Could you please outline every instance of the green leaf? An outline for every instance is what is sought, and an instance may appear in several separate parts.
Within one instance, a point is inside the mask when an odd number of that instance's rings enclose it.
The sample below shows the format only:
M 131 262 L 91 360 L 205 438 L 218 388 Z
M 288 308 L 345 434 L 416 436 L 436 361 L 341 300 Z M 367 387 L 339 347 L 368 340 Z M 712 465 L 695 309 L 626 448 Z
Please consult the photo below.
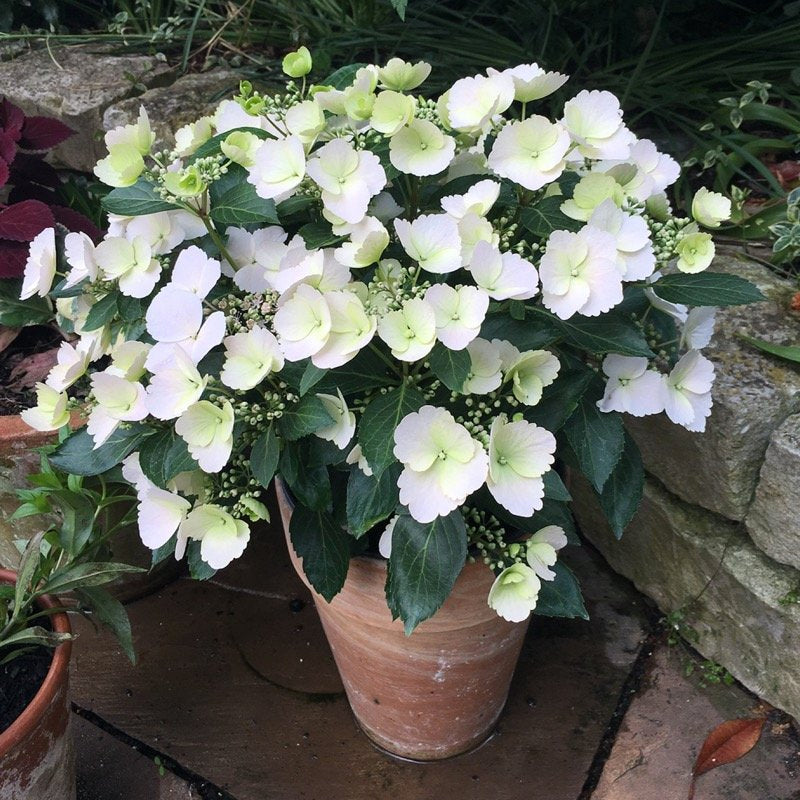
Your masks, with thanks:
M 495 338 L 507 341 L 522 351 L 540 349 L 546 347 L 556 341 L 561 335 L 554 322 L 549 320 L 543 315 L 530 318 L 526 320 L 516 320 L 504 311 L 487 315 L 481 329 L 480 336 L 489 341 Z
M 589 616 L 586 610 L 578 582 L 571 570 L 564 564 L 559 561 L 553 567 L 557 577 L 552 581 L 542 581 L 540 592 L 534 614 L 543 616 L 569 618 L 580 618 L 588 621 Z
M 87 315 L 84 330 L 91 331 L 101 328 L 115 318 L 118 312 L 118 300 L 122 295 L 116 291 L 112 291 L 101 299 L 91 307 Z
M 669 302 L 697 306 L 730 306 L 762 301 L 766 298 L 757 287 L 741 276 L 710 272 L 703 272 L 694 274 L 677 273 L 664 276 L 650 286 L 659 297 Z
M 552 322 L 567 343 L 581 350 L 601 354 L 612 352 L 622 355 L 651 357 L 654 355 L 640 329 L 628 320 L 610 313 L 594 318 L 587 318 L 576 315 L 567 320 L 561 320 L 543 309 L 535 308 L 537 314 L 552 316 Z
M 330 86 L 336 89 L 343 90 L 349 87 L 355 79 L 357 71 L 366 65 L 363 63 L 356 63 L 339 68 L 328 76 L 321 85 Z
M 364 411 L 358 430 L 358 439 L 365 457 L 374 474 L 379 477 L 383 470 L 396 460 L 393 454 L 394 442 L 394 431 L 401 420 L 409 414 L 416 411 L 425 404 L 425 397 L 415 388 L 405 383 L 393 390 L 372 399 Z
M 311 222 L 302 226 L 299 230 L 299 234 L 303 239 L 307 249 L 314 250 L 337 245 L 345 239 L 345 237 L 334 234 L 331 225 L 325 222 Z
M 368 349 L 363 349 L 355 358 L 325 375 L 317 385 L 317 391 L 334 394 L 338 388 L 345 396 L 373 389 L 391 385 L 397 380 L 396 376 L 387 375 L 387 364 L 375 353 Z M 283 377 L 283 370 L 279 375 Z
M 469 376 L 472 365 L 470 356 L 466 349 L 460 350 L 452 350 L 440 342 L 435 345 L 428 358 L 431 368 L 435 376 L 451 391 L 461 393 L 465 382 Z
M 170 480 L 180 473 L 199 469 L 196 461 L 190 454 L 185 440 L 176 434 L 171 426 L 156 433 L 144 440 L 139 451 L 139 463 L 146 477 L 158 486 L 164 489 Z
M 616 537 L 620 539 L 624 530 L 635 514 L 642 499 L 644 486 L 644 472 L 640 452 L 635 442 L 629 434 L 624 432 L 624 448 L 621 456 L 607 480 L 599 496 L 600 504 L 609 523 Z
M 433 615 L 446 600 L 466 561 L 466 528 L 460 512 L 456 510 L 444 517 L 437 517 L 433 522 L 425 524 L 418 522 L 405 512 L 399 517 L 392 534 L 392 550 L 388 565 L 386 588 L 387 601 L 394 619 L 399 617 L 403 622 L 406 635 L 410 635 L 416 626 Z
M 542 508 L 534 513 L 532 520 L 527 529 L 535 532 L 550 525 L 556 525 L 562 528 L 566 533 L 569 543 L 573 545 L 580 545 L 580 541 L 569 504 L 552 500 L 546 497 Z
M 401 20 L 405 21 L 405 15 L 408 3 L 408 0 L 390 0 L 392 7 L 394 8 Z
M 187 548 L 187 561 L 189 568 L 190 576 L 196 580 L 207 580 L 214 576 L 217 571 L 202 560 L 201 553 L 201 542 L 197 541 L 189 541 Z
M 41 560 L 41 545 L 44 534 L 44 530 L 33 535 L 28 542 L 23 552 L 17 572 L 17 578 L 14 588 L 14 599 L 15 617 L 19 614 L 32 585 L 33 579 Z
M 581 398 L 595 377 L 595 373 L 587 367 L 582 367 L 563 371 L 559 374 L 555 382 L 543 390 L 542 398 L 536 406 L 523 408 L 523 413 L 526 420 L 541 426 L 554 433 L 560 429 L 575 410 Z
M 286 443 L 281 453 L 279 470 L 282 477 L 300 504 L 314 510 L 325 510 L 330 508 L 332 504 L 332 493 L 329 474 L 326 466 L 315 462 L 311 457 L 309 442 Z
M 62 522 L 59 533 L 59 539 L 62 547 L 70 555 L 74 557 L 79 555 L 91 536 L 94 527 L 95 515 L 95 506 L 85 494 L 64 490 L 55 492 L 51 495 L 56 499 L 61 510 Z
M 740 335 L 740 338 L 747 342 L 751 345 L 767 353 L 784 359 L 793 362 L 800 363 L 800 346 L 793 346 L 779 345 L 769 342 L 744 335 Z
M 292 511 L 289 529 L 291 543 L 298 557 L 302 559 L 304 573 L 313 587 L 328 603 L 339 593 L 346 579 L 350 561 L 349 535 L 337 524 L 329 513 L 319 510 L 315 511 L 297 504 Z
M 151 570 L 156 566 L 167 558 L 174 555 L 177 543 L 177 535 L 173 534 L 167 542 L 159 547 L 152 551 L 151 562 Z
M 37 589 L 36 595 L 64 593 L 73 589 L 91 587 L 107 584 L 124 574 L 146 572 L 142 568 L 124 564 L 111 562 L 84 562 L 53 573 L 47 581 Z
M 268 133 L 260 128 L 242 126 L 216 135 L 204 142 L 187 160 L 187 164 L 192 164 L 198 159 L 221 153 L 220 145 L 233 131 L 250 133 L 261 139 L 265 139 L 270 138 Z
M 331 425 L 334 421 L 329 414 L 320 398 L 315 395 L 306 395 L 300 399 L 297 405 L 284 413 L 279 422 L 281 432 L 286 440 L 293 441 L 313 433 L 321 428 Z
M 379 522 L 390 516 L 397 506 L 399 493 L 397 482 L 402 465 L 394 464 L 385 469 L 379 477 L 365 475 L 357 466 L 351 470 L 347 486 L 346 508 L 349 533 L 358 538 L 365 534 Z
M 1 278 L 0 283 L 0 324 L 10 327 L 22 327 L 28 325 L 45 323 L 53 319 L 54 315 L 52 305 L 48 299 L 35 296 L 25 300 L 19 299 L 22 283 L 21 279 L 15 279 Z
M 328 370 L 317 367 L 309 360 L 300 380 L 299 387 L 299 392 L 302 397 L 327 374 Z
M 583 227 L 583 223 L 567 216 L 559 209 L 565 198 L 561 196 L 544 197 L 531 206 L 525 207 L 520 214 L 520 222 L 527 231 L 537 237 L 545 239 L 555 230 L 562 230 L 576 232 Z
M 559 502 L 570 502 L 572 498 L 560 476 L 554 469 L 551 469 L 543 475 L 544 488 L 546 497 Z
M 621 417 L 617 412 L 604 413 L 597 408 L 595 393 L 591 392 L 582 398 L 576 410 L 564 426 L 564 434 L 575 455 L 578 465 L 583 473 L 598 492 L 602 492 L 604 486 L 621 456 L 625 445 L 624 429 Z
M 296 195 L 277 204 L 276 210 L 282 224 L 286 224 L 287 220 L 297 215 L 301 215 L 315 202 L 313 198 L 307 195 Z
M 132 664 L 136 664 L 136 657 L 133 645 L 130 620 L 124 606 L 108 592 L 102 589 L 94 587 L 81 588 L 76 592 L 85 605 L 89 607 L 93 615 L 113 632 Z
M 250 466 L 252 474 L 263 487 L 267 488 L 271 482 L 277 469 L 280 453 L 280 441 L 276 434 L 273 423 L 271 423 L 265 432 L 257 438 L 253 445 L 250 456 Z
M 6 648 L 14 646 L 15 650 L 21 646 L 25 645 L 49 647 L 53 648 L 66 641 L 70 640 L 72 636 L 66 633 L 57 633 L 39 626 L 32 626 L 24 629 L 4 639 L 0 644 L 0 648 Z M 0 663 L 1 665 L 11 659 L 7 655 Z
M 113 189 L 101 200 L 101 204 L 106 212 L 126 216 L 135 216 L 151 214 L 164 211 L 175 210 L 178 206 L 165 201 L 156 193 L 155 188 L 149 181 L 141 178 L 132 186 Z
M 265 199 L 258 196 L 253 185 L 247 182 L 243 181 L 227 190 L 211 207 L 211 217 L 214 222 L 220 225 L 234 225 L 238 226 L 264 223 L 275 224 L 279 223 L 274 201 L 269 199 Z
M 94 441 L 85 428 L 72 432 L 55 450 L 50 456 L 50 462 L 57 468 L 65 472 L 82 476 L 97 475 L 106 471 L 117 465 L 152 433 L 152 429 L 140 424 L 132 424 L 119 427 L 100 448 L 94 449 Z

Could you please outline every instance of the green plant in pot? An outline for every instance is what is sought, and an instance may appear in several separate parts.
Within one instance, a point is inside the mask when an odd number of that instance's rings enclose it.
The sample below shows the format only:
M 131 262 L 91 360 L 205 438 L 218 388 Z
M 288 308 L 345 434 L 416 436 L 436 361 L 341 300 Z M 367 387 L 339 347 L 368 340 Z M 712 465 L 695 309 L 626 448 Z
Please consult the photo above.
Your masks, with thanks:
M 54 471 L 43 454 L 42 471 L 30 477 L 35 488 L 18 491 L 22 500 L 15 517 L 42 515 L 43 529 L 26 541 L 17 571 L 0 569 L 0 796 L 9 800 L 67 800 L 75 797 L 75 776 L 70 724 L 68 678 L 72 633 L 67 611 L 82 612 L 113 629 L 124 651 L 134 660 L 130 625 L 124 608 L 104 587 L 123 575 L 140 569 L 105 559 L 107 541 L 116 529 L 97 524 L 104 510 L 120 499 L 103 480 L 101 492 L 83 486 L 83 480 Z
M 677 423 L 701 432 L 711 409 L 712 364 L 699 352 L 711 336 L 711 307 L 756 301 L 760 292 L 741 278 L 709 272 L 715 245 L 697 221 L 672 215 L 663 190 L 678 177 L 677 164 L 624 126 L 617 99 L 608 92 L 581 92 L 553 113 L 546 98 L 568 79 L 533 65 L 464 78 L 438 99 L 419 93 L 431 67 L 401 62 L 344 67 L 319 84 L 310 85 L 311 56 L 303 48 L 284 63 L 292 80 L 283 94 L 261 95 L 247 84 L 213 114 L 177 131 L 174 151 L 154 154 L 147 118 L 107 134 L 108 152 L 96 174 L 115 188 L 104 200 L 113 224 L 103 242 L 61 262 L 29 263 L 28 283 L 46 293 L 56 272 L 76 289 L 75 330 L 98 347 L 71 375 L 91 385 L 88 425 L 65 439 L 51 459 L 66 471 L 84 475 L 119 465 L 138 493 L 140 536 L 159 556 L 187 557 L 193 574 L 205 578 L 245 552 L 252 521 L 265 518 L 264 494 L 275 476 L 292 559 L 312 591 L 355 713 L 368 736 L 393 753 L 427 760 L 462 752 L 484 739 L 502 709 L 530 613 L 583 618 L 586 614 L 575 577 L 557 555 L 574 534 L 559 464 L 569 464 L 588 478 L 619 535 L 642 496 L 642 463 L 620 415 L 666 413 Z M 41 405 L 29 418 L 44 427 L 62 424 L 52 412 L 68 404 L 68 394 L 43 385 Z M 719 197 L 700 202 L 704 223 L 718 225 Z

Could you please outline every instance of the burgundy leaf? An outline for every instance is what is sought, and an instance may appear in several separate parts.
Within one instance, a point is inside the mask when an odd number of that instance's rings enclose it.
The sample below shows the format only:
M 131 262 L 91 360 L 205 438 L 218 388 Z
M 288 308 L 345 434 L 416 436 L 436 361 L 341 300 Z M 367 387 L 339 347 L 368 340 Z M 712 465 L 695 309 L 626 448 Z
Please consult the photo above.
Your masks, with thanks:
M 11 167 L 11 182 L 17 185 L 28 181 L 54 188 L 58 187 L 60 183 L 56 170 L 40 156 L 22 153 L 18 153 Z
M 9 205 L 29 200 L 37 200 L 49 206 L 56 198 L 56 194 L 52 189 L 44 187 L 34 183 L 28 182 L 15 185 L 9 194 L 8 199 Z
M 58 346 L 38 353 L 34 353 L 24 357 L 19 362 L 10 372 L 9 377 L 8 388 L 18 391 L 21 389 L 32 388 L 39 382 L 44 381 L 57 360 Z
M 15 242 L 8 240 L 0 239 L 0 278 L 17 278 L 22 277 L 29 250 L 28 243 Z
M 5 98 L 0 103 L 0 127 L 11 136 L 14 141 L 19 139 L 25 120 L 25 116 L 21 109 Z
M 54 226 L 54 217 L 48 206 L 37 200 L 27 200 L 7 207 L 0 212 L 0 238 L 21 242 L 29 242 L 44 229 Z
M 0 157 L 10 165 L 14 160 L 17 150 L 16 142 L 9 133 L 1 129 L 0 130 Z
M 25 120 L 19 142 L 20 146 L 26 149 L 39 151 L 51 149 L 71 136 L 76 132 L 60 121 L 54 118 L 39 116 L 27 116 Z
M 0 158 L 0 188 L 6 185 L 9 175 L 9 170 L 8 165 L 4 159 Z
M 51 205 L 50 208 L 57 222 L 66 227 L 69 231 L 84 232 L 97 244 L 102 237 L 102 233 L 88 217 L 68 207 L 56 205 Z

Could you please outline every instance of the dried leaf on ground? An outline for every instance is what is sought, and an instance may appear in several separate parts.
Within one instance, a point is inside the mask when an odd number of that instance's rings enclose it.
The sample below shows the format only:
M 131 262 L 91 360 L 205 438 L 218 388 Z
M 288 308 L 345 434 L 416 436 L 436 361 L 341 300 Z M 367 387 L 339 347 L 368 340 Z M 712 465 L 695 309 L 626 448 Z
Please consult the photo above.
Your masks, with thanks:
M 0 352 L 3 352 L 17 337 L 22 328 L 10 327 L 4 325 L 0 325 Z
M 17 391 L 23 389 L 33 388 L 36 383 L 44 381 L 57 359 L 58 346 L 39 353 L 35 353 L 24 357 L 19 362 L 10 372 L 8 387 Z

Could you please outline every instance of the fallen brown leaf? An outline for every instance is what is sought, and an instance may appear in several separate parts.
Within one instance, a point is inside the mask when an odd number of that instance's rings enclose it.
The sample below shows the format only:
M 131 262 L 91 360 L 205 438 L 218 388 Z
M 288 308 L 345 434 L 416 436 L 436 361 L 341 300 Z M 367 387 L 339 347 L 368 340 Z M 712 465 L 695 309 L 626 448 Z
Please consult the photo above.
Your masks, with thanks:
M 39 353 L 35 353 L 24 357 L 19 362 L 10 372 L 8 388 L 18 391 L 22 389 L 34 388 L 35 384 L 44 380 L 52 368 L 56 364 L 58 347 L 56 347 Z
M 765 718 L 744 718 L 725 721 L 710 732 L 701 749 L 693 768 L 688 800 L 693 800 L 694 796 L 696 779 L 707 772 L 717 767 L 731 763 L 743 757 L 755 746 L 759 739 L 765 723 Z
M 4 351 L 17 337 L 22 328 L 10 327 L 4 325 L 0 325 L 0 352 Z

